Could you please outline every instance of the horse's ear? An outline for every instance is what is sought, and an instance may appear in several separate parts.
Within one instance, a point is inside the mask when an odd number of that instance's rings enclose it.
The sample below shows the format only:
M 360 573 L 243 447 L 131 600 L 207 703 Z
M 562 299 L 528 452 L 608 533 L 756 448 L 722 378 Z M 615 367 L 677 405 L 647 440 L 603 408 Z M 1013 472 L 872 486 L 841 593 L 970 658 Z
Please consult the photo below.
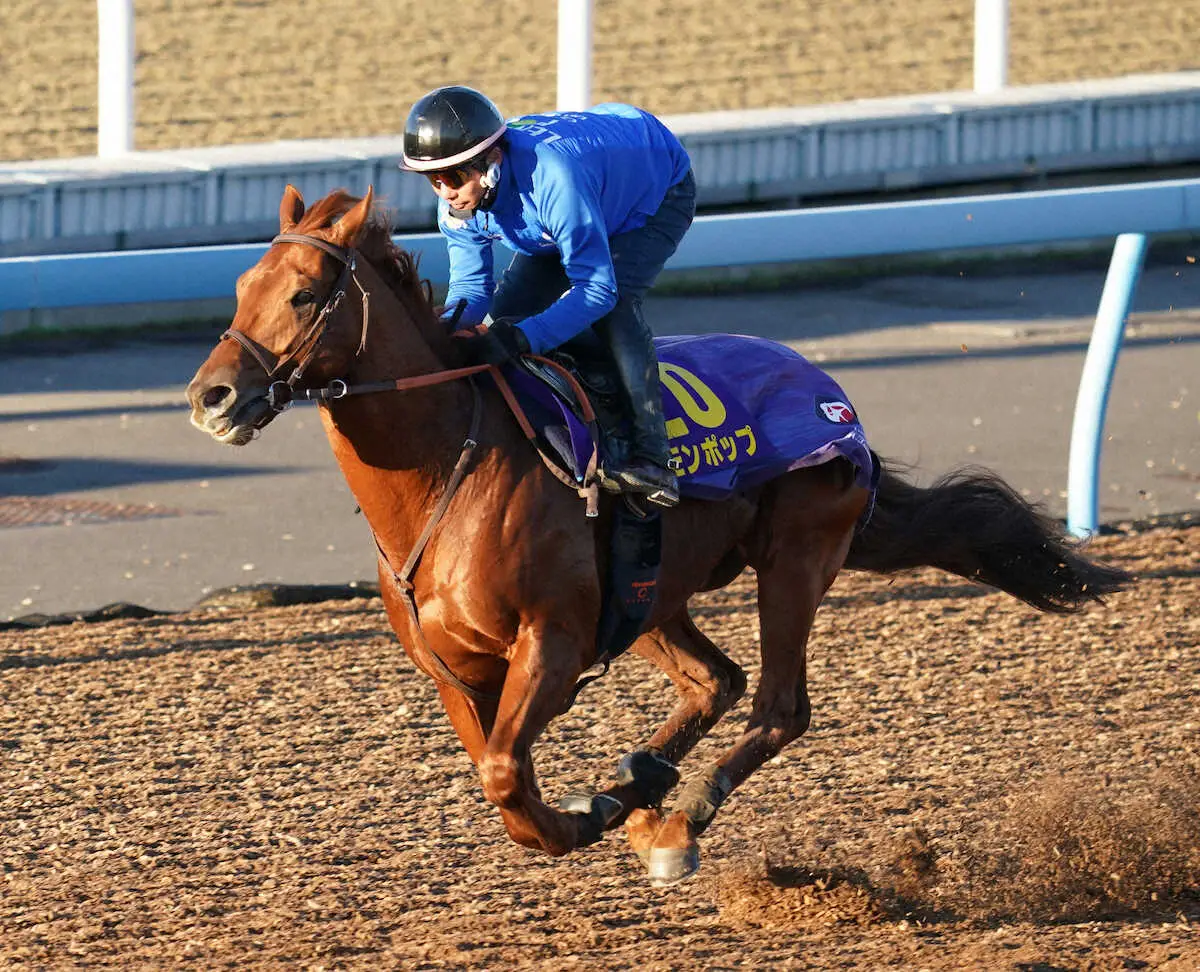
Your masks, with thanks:
M 329 241 L 345 248 L 352 248 L 358 243 L 367 225 L 373 201 L 373 186 L 369 186 L 366 195 L 333 226 Z
M 282 198 L 279 211 L 280 227 L 280 233 L 290 232 L 301 219 L 305 209 L 304 201 L 300 192 L 292 185 L 288 184 L 285 189 Z

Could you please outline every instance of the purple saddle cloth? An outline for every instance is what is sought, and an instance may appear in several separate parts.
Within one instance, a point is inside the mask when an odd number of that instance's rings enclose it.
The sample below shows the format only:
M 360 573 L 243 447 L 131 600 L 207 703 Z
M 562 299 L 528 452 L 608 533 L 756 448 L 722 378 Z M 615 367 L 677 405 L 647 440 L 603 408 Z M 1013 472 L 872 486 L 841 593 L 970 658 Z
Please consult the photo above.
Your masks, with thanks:
M 855 466 L 857 483 L 873 492 L 879 475 L 875 461 L 853 407 L 839 385 L 827 374 L 790 349 L 770 340 L 749 336 L 719 334 L 656 338 L 664 410 L 671 453 L 680 463 L 680 493 L 686 497 L 719 500 L 793 470 L 843 457 Z M 547 428 L 557 426 L 551 438 L 558 438 L 561 452 L 573 453 L 575 473 L 579 478 L 592 449 L 587 427 L 539 381 L 513 368 L 506 373 L 544 436 Z

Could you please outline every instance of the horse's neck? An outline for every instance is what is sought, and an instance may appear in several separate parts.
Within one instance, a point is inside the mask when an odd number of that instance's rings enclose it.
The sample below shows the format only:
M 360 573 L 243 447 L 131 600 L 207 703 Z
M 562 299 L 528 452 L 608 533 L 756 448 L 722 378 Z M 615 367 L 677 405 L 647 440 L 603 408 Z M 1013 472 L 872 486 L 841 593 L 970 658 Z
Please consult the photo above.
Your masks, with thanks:
M 351 490 L 389 559 L 404 557 L 445 487 L 470 429 L 474 398 L 467 382 L 458 380 L 421 388 L 353 396 L 322 409 L 322 420 L 335 456 Z M 370 318 L 364 350 L 355 364 L 349 383 L 369 383 L 438 372 L 448 368 L 435 352 L 406 307 L 368 264 L 359 274 L 370 295 Z

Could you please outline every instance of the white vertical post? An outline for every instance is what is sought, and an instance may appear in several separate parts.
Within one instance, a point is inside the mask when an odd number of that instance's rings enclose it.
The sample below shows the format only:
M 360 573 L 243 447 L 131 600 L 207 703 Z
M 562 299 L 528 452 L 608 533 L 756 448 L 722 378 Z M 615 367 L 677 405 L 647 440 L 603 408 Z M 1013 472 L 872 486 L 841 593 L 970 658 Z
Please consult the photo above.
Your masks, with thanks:
M 557 109 L 562 110 L 584 110 L 591 106 L 592 34 L 592 0 L 558 0 L 557 95 Z
M 1096 533 L 1099 527 L 1098 481 L 1104 422 L 1114 373 L 1125 327 L 1145 260 L 1147 237 L 1143 234 L 1121 234 L 1116 241 L 1085 360 L 1078 391 L 1069 450 L 1068 483 L 1068 531 L 1076 537 L 1086 537 Z
M 134 113 L 134 0 L 97 0 L 99 24 L 98 65 L 98 136 L 97 151 L 99 156 L 115 156 L 133 151 Z
M 1007 85 L 1008 48 L 1008 0 L 975 0 L 974 49 L 974 91 L 984 93 L 998 91 Z

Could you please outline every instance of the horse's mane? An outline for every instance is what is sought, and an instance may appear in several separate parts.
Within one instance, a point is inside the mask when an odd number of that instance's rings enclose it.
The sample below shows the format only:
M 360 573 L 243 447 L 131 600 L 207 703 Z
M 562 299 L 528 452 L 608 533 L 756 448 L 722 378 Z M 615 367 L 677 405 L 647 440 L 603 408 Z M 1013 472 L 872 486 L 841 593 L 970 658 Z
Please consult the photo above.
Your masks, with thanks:
M 432 296 L 430 283 L 419 275 L 419 259 L 392 243 L 390 231 L 391 219 L 386 211 L 373 210 L 369 219 L 364 234 L 356 249 L 371 263 L 405 306 L 425 317 L 432 317 Z M 317 235 L 318 231 L 328 229 L 358 203 L 361 199 L 339 188 L 312 205 L 303 215 L 292 232 Z

